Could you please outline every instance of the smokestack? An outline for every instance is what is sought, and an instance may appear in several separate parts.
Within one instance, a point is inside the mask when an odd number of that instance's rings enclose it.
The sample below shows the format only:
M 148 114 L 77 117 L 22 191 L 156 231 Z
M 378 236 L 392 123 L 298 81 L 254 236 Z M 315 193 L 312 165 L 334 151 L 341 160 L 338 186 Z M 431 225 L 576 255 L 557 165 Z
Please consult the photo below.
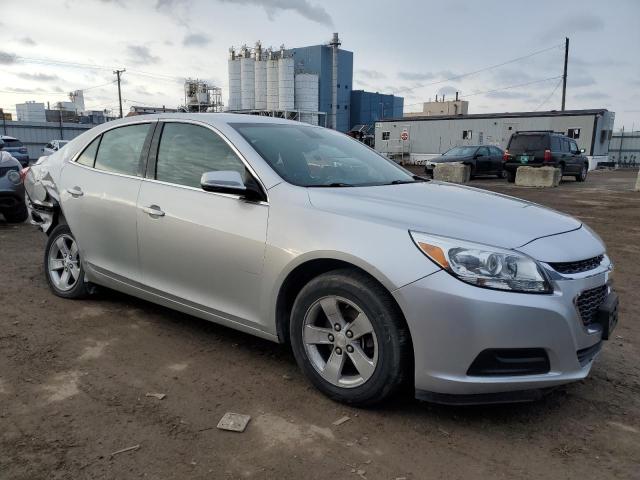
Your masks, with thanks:
M 459 99 L 459 93 L 460 92 L 456 91 L 456 95 L 455 100 L 458 101 Z
M 445 102 L 445 96 L 443 93 L 442 101 Z
M 331 128 L 337 129 L 337 114 L 338 92 L 337 86 L 338 80 L 338 50 L 341 43 L 340 42 L 337 31 L 333 36 L 331 43 L 329 44 L 332 49 L 332 98 L 331 121 Z

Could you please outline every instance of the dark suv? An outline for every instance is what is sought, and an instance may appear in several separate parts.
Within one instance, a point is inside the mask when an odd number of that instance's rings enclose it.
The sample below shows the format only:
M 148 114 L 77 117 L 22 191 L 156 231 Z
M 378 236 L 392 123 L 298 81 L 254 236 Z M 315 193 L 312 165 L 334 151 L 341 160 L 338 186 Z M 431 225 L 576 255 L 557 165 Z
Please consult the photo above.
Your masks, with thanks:
M 517 169 L 521 166 L 531 166 L 535 167 L 548 166 L 559 168 L 562 176 L 574 176 L 577 181 L 582 182 L 586 180 L 588 169 L 588 159 L 578 147 L 576 141 L 562 134 L 551 131 L 518 131 L 512 135 L 503 157 L 503 167 L 507 174 L 507 180 L 514 183 Z

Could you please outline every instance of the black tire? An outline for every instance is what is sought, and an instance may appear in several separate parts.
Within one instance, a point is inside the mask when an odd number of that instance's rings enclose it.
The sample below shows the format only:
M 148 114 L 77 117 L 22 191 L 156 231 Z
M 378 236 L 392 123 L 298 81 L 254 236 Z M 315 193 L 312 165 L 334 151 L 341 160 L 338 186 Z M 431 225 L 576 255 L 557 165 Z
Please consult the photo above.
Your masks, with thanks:
M 582 182 L 586 181 L 587 176 L 588 172 L 588 168 L 586 164 L 584 164 L 581 169 L 581 172 L 575 176 L 576 181 L 578 182 Z
M 517 172 L 508 170 L 506 174 L 507 181 L 510 183 L 514 183 L 516 178 L 516 173 Z
M 26 205 L 22 205 L 22 206 L 15 210 L 11 211 L 6 211 L 3 213 L 5 218 L 8 223 L 22 223 L 26 221 L 28 217 L 28 211 Z
M 561 163 L 558 167 L 560 170 L 560 178 L 559 183 L 562 183 L 563 178 L 565 174 L 565 164 Z
M 46 279 L 49 286 L 55 295 L 63 298 L 76 299 L 86 298 L 89 294 L 90 286 L 84 279 L 84 270 L 81 259 L 78 253 L 78 260 L 79 272 L 78 279 L 73 287 L 68 290 L 62 290 L 58 288 L 52 279 L 49 267 L 49 261 L 52 247 L 57 240 L 64 235 L 74 238 L 70 228 L 65 224 L 60 224 L 50 233 L 46 246 L 44 256 L 44 266 Z
M 508 172 L 505 170 L 503 169 L 499 171 L 500 172 L 496 174 L 498 179 L 506 179 L 508 175 Z
M 410 335 L 402 314 L 386 289 L 365 273 L 352 269 L 340 269 L 323 274 L 313 279 L 301 290 L 293 306 L 290 322 L 290 339 L 294 355 L 299 366 L 314 386 L 333 400 L 355 406 L 369 406 L 380 402 L 395 394 L 412 374 Z M 303 340 L 303 328 L 306 314 L 317 301 L 330 295 L 342 297 L 356 304 L 369 319 L 377 338 L 377 363 L 369 379 L 359 386 L 347 388 L 335 385 L 324 379 L 309 359 Z

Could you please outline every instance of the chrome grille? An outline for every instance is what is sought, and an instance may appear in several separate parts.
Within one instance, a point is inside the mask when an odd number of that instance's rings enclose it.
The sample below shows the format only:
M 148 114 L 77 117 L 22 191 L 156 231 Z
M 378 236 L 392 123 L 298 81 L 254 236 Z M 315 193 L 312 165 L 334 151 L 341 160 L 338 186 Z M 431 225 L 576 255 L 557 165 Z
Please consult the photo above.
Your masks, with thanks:
M 584 291 L 577 297 L 576 302 L 577 307 L 584 325 L 588 325 L 592 323 L 598 309 L 604 301 L 608 293 L 608 285 L 603 285 L 598 287 Z
M 597 268 L 601 263 L 604 258 L 604 255 L 600 255 L 595 257 L 579 261 L 572 262 L 568 262 L 548 263 L 552 268 L 558 272 L 564 274 L 573 274 L 585 272 Z

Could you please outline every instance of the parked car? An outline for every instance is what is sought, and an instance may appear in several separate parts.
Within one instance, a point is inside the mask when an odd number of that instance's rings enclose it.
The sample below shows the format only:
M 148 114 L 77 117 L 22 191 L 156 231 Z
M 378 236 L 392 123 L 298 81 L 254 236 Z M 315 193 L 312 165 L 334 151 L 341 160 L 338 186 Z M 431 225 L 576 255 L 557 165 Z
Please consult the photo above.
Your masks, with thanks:
M 69 141 L 67 140 L 53 140 L 46 144 L 46 145 L 42 150 L 43 154 L 46 155 L 50 155 L 57 151 L 66 145 Z
M 517 168 L 524 165 L 534 167 L 549 166 L 561 169 L 561 176 L 574 176 L 577 181 L 585 182 L 588 171 L 588 160 L 584 153 L 584 149 L 579 149 L 575 140 L 562 134 L 551 131 L 519 131 L 511 135 L 507 149 L 504 154 L 504 168 L 507 173 L 508 182 L 514 182 Z
M 4 143 L 4 151 L 10 153 L 13 157 L 19 161 L 22 167 L 25 167 L 29 165 L 29 158 L 28 151 L 21 141 L 14 137 L 3 135 L 0 138 Z
M 610 285 L 611 262 L 599 237 L 578 219 L 518 199 L 418 177 L 348 136 L 328 129 L 281 119 L 231 114 L 166 114 L 127 118 L 97 126 L 30 169 L 25 179 L 33 219 L 48 235 L 44 265 L 47 280 L 54 294 L 67 298 L 85 297 L 96 283 L 277 342 L 289 342 L 300 368 L 317 388 L 333 399 L 360 406 L 384 400 L 410 380 L 419 398 L 446 403 L 472 403 L 532 400 L 546 388 L 586 378 L 598 352 L 617 322 L 617 297 Z
M 5 140 L 0 139 L 0 212 L 8 223 L 20 223 L 25 221 L 28 217 L 28 212 L 25 201 L 25 194 L 24 187 L 21 176 L 21 164 L 13 155 L 8 152 L 4 151 Z
M 493 146 L 473 145 L 475 146 L 457 146 L 452 148 L 440 156 L 429 160 L 425 164 L 425 174 L 432 177 L 436 165 L 440 163 L 449 163 L 458 162 L 470 165 L 471 169 L 471 178 L 477 175 L 497 175 L 499 178 L 503 176 L 503 152 L 500 148 Z

